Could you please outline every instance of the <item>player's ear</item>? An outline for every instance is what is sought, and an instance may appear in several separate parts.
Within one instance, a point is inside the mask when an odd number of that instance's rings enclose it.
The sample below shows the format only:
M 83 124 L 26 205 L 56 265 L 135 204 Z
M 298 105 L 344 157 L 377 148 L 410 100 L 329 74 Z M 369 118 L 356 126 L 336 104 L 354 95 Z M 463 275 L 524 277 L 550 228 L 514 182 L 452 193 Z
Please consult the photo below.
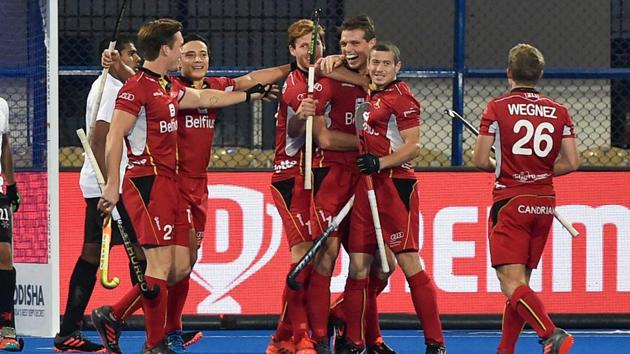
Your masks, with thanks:
M 507 78 L 511 80 L 512 78 L 512 73 L 511 69 L 507 68 L 509 69 L 506 69 L 506 72 Z

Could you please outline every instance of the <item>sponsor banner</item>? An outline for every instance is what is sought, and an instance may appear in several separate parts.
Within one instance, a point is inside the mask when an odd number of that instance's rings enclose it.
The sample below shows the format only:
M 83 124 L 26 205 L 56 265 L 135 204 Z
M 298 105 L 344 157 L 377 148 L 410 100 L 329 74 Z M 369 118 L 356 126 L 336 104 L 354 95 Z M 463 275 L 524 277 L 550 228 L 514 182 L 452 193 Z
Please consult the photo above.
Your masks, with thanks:
M 209 174 L 208 220 L 198 262 L 193 272 L 189 297 L 184 312 L 188 314 L 277 314 L 280 310 L 280 300 L 289 264 L 289 252 L 282 229 L 282 223 L 269 191 L 270 172 L 228 172 Z M 539 293 L 551 313 L 630 313 L 630 187 L 627 182 L 630 177 L 630 172 L 580 172 L 556 179 L 558 212 L 575 225 L 582 235 L 574 240 L 555 220 L 541 263 L 532 276 L 532 287 Z M 489 265 L 487 233 L 493 175 L 479 172 L 421 172 L 416 174 L 420 182 L 420 205 L 419 238 L 422 258 L 437 287 L 440 311 L 444 314 L 497 314 L 502 312 L 504 301 L 494 271 Z M 70 275 L 81 249 L 84 205 L 78 186 L 79 173 L 61 173 L 61 278 L 62 308 L 65 304 Z M 117 300 L 129 287 L 128 262 L 121 247 L 115 247 L 110 258 L 110 276 L 119 276 L 124 280 L 116 290 L 106 290 L 97 285 L 88 309 Z M 393 275 L 386 290 L 379 298 L 379 310 L 384 313 L 414 313 L 404 276 L 398 268 Z M 348 258 L 344 254 L 338 262 L 331 284 L 332 296 L 336 297 L 344 288 Z
M 44 264 L 37 264 L 15 263 L 17 275 L 16 289 L 14 297 L 16 328 L 20 335 L 39 336 L 50 336 L 55 334 L 51 330 L 53 327 L 53 318 L 60 315 L 56 313 L 53 314 L 52 297 L 53 293 L 52 286 L 51 266 Z

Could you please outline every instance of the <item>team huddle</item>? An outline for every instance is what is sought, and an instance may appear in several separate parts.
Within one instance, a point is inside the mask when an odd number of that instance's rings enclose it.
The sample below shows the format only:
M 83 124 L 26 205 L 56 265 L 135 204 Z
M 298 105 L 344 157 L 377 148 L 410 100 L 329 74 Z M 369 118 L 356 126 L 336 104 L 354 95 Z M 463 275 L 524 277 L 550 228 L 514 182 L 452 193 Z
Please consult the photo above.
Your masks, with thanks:
M 378 297 L 397 265 L 405 275 L 415 313 L 423 328 L 426 354 L 446 353 L 436 289 L 419 254 L 419 186 L 411 161 L 420 154 L 420 103 L 406 84 L 396 78 L 401 68 L 401 53 L 393 43 L 379 41 L 371 18 L 362 15 L 345 20 L 339 28 L 341 54 L 323 56 L 325 29 L 309 19 L 296 20 L 288 29 L 288 47 L 293 63 L 259 70 L 238 78 L 206 77 L 212 56 L 205 39 L 197 35 L 182 36 L 182 24 L 168 18 L 147 22 L 139 29 L 137 39 L 144 61 L 142 65 L 133 39 L 119 35 L 114 52 L 104 51 L 103 64 L 109 69 L 101 99 L 96 80 L 87 99 L 86 122 L 90 146 L 107 181 L 102 191 L 97 184 L 94 170 L 86 158 L 80 182 L 86 204 L 84 247 L 71 276 L 65 314 L 54 344 L 56 351 L 73 351 L 123 353 L 118 343 L 125 320 L 142 307 L 147 337 L 142 353 L 182 353 L 201 336 L 200 332 L 182 332 L 182 313 L 189 289 L 190 275 L 204 234 L 208 201 L 208 173 L 215 123 L 220 108 L 251 101 L 278 99 L 274 168 L 269 186 L 285 230 L 291 256 L 290 273 L 349 202 L 353 208 L 323 244 L 310 263 L 297 271 L 298 289 L 284 284 L 279 321 L 266 349 L 266 354 L 397 353 L 384 340 L 378 323 Z M 545 353 L 569 353 L 574 338 L 551 321 L 540 298 L 529 287 L 530 272 L 538 266 L 552 222 L 555 203 L 553 177 L 573 172 L 579 165 L 573 124 L 565 107 L 535 90 L 545 65 L 542 53 L 528 44 L 518 44 L 509 51 L 507 74 L 512 91 L 489 101 L 484 112 L 472 162 L 480 169 L 497 174 L 488 231 L 492 263 L 506 298 L 499 354 L 512 354 L 525 322 L 539 335 Z M 115 209 L 120 215 L 144 274 L 129 271 L 134 285 L 119 301 L 93 309 L 92 320 L 104 344 L 94 343 L 81 334 L 82 319 L 97 279 L 103 220 Z M 350 263 L 344 292 L 331 302 L 330 280 L 341 247 L 349 255 Z M 4 321 L 1 341 L 15 340 L 1 349 L 19 349 L 13 323 Z M 0 252 L 0 277 L 5 277 L 4 257 Z M 120 243 L 122 235 L 113 229 L 113 244 Z M 0 246 L 11 241 L 0 229 Z M 306 144 L 312 139 L 314 152 L 310 158 Z M 0 312 L 12 312 L 0 298 Z M 285 80 L 280 91 L 273 83 Z M 15 204 L 8 189 L 8 205 Z

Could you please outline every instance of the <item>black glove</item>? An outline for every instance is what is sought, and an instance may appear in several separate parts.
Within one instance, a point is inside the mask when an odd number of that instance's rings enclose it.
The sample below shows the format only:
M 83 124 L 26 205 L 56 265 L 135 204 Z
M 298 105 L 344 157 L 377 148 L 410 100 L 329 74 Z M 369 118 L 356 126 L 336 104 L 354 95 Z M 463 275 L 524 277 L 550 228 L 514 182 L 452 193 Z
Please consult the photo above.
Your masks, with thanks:
M 13 212 L 17 212 L 19 208 L 19 206 L 21 202 L 21 198 L 17 188 L 17 184 L 15 182 L 14 184 L 6 186 L 6 194 L 11 204 Z
M 362 173 L 367 175 L 375 173 L 380 171 L 380 165 L 379 158 L 371 153 L 367 153 L 357 157 L 357 165 L 359 169 Z
M 263 85 L 259 83 L 245 91 L 246 95 L 246 99 L 245 102 L 249 102 L 251 98 L 251 95 L 254 94 L 258 93 L 263 94 L 263 97 L 266 97 L 268 95 L 272 88 L 272 84 Z

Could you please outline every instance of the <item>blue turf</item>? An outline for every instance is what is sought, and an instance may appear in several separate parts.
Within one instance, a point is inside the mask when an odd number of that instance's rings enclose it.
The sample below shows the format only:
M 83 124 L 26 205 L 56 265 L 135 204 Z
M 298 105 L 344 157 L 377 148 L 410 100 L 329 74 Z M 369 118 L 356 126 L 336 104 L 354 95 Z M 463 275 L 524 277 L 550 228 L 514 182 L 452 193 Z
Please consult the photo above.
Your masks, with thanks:
M 271 331 L 261 330 L 216 330 L 214 331 L 204 331 L 204 338 L 189 348 L 189 353 L 255 354 L 264 353 Z M 630 331 L 578 330 L 571 332 L 575 335 L 576 343 L 570 354 L 619 353 L 630 353 Z M 492 354 L 496 352 L 496 346 L 500 337 L 500 331 L 485 331 L 453 330 L 445 332 L 448 350 L 448 354 Z M 421 331 L 411 330 L 384 330 L 383 334 L 386 342 L 392 346 L 400 354 L 424 354 L 424 347 Z M 144 332 L 136 331 L 123 332 L 121 339 L 121 346 L 125 354 L 131 354 L 140 353 L 144 340 Z M 541 348 L 534 333 L 530 332 L 524 332 L 517 346 L 517 354 L 524 354 L 541 353 Z M 52 338 L 25 338 L 26 345 L 23 353 L 52 353 Z M 88 338 L 98 341 L 98 337 L 95 332 L 84 332 Z

